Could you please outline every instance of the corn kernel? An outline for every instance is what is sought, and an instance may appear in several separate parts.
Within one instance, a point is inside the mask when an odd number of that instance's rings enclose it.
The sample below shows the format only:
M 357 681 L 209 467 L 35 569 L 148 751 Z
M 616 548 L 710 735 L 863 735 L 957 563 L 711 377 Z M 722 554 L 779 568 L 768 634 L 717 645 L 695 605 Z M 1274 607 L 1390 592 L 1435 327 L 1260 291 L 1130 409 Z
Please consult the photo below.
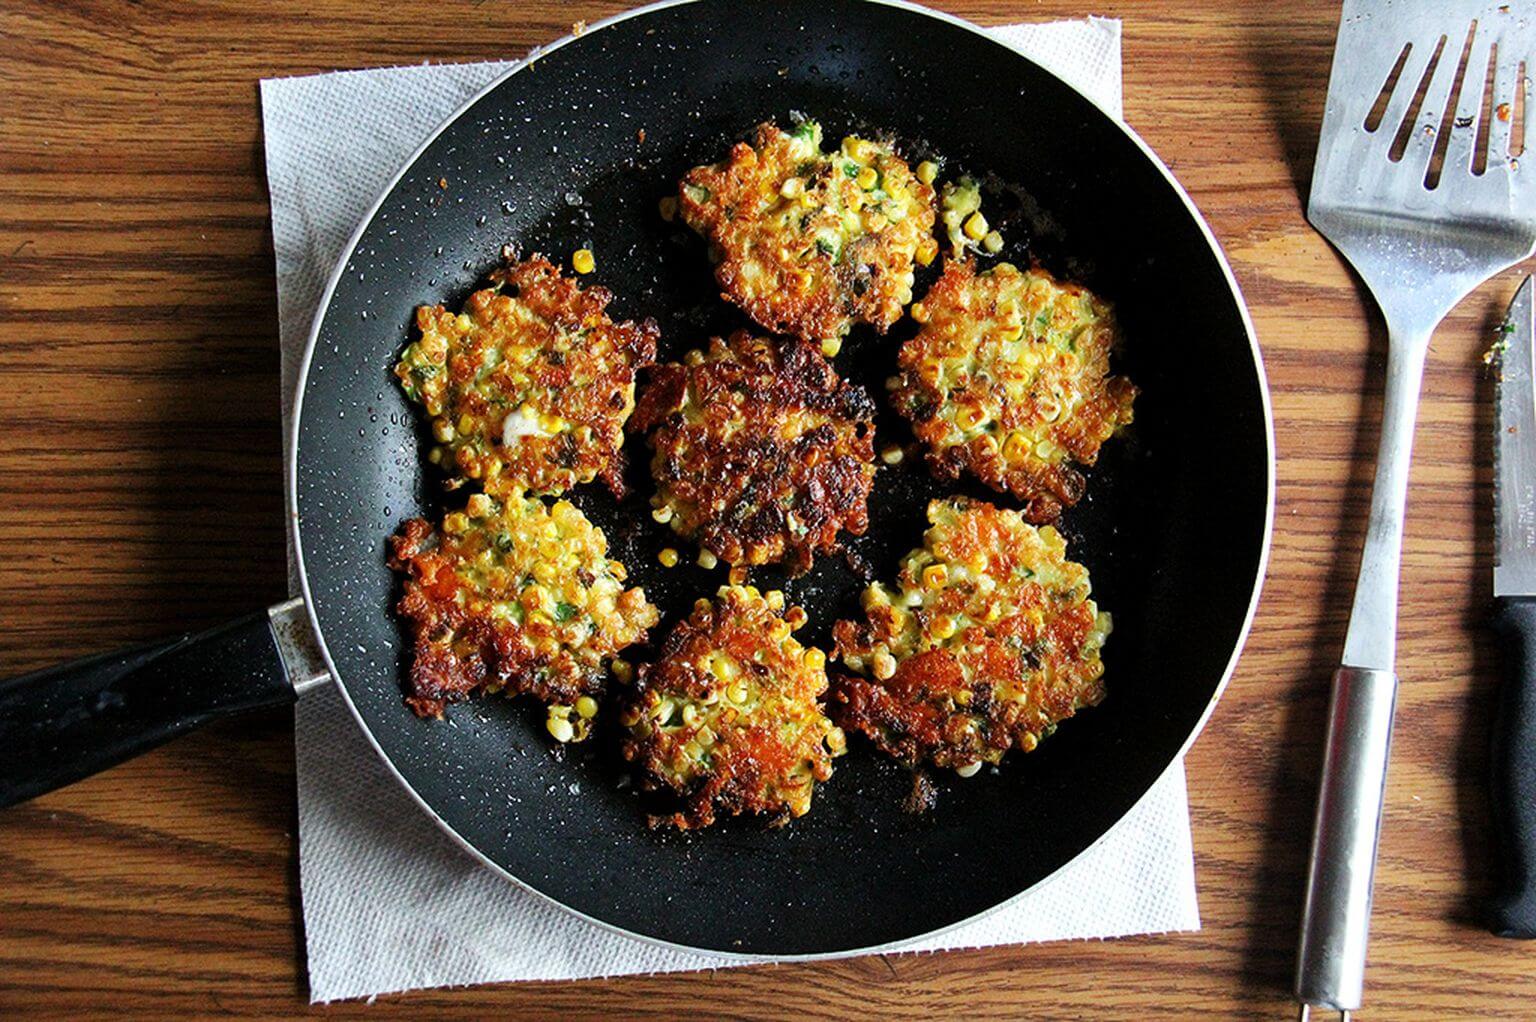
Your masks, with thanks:
M 671 568 L 676 566 L 679 561 L 679 552 L 674 548 L 668 547 L 661 550 L 658 555 L 658 560 L 664 567 Z
M 798 177 L 790 177 L 784 181 L 779 190 L 781 196 L 792 199 L 801 195 L 804 191 L 805 181 Z
M 726 694 L 728 699 L 732 702 L 738 704 L 744 704 L 748 699 L 750 695 L 750 691 L 745 681 L 738 680 L 728 688 Z
M 998 335 L 1001 340 L 1006 343 L 1010 343 L 1019 340 L 1023 334 L 1023 324 L 1016 320 L 1004 324 L 999 330 Z
M 700 720 L 700 714 L 696 705 L 692 703 L 688 703 L 684 705 L 682 712 L 682 718 L 685 725 L 691 728 L 697 727 Z
M 956 417 L 956 423 L 964 430 L 972 430 L 978 428 L 987 421 L 988 416 L 985 410 L 972 405 L 968 405 L 957 410 Z
M 456 316 L 455 325 L 461 333 L 467 333 L 471 331 L 474 325 L 471 317 L 465 313 L 461 313 Z
M 805 666 L 813 671 L 819 671 L 824 670 L 826 662 L 826 657 L 823 651 L 817 648 L 813 647 L 805 650 L 802 658 Z
M 468 518 L 463 512 L 452 512 L 445 517 L 443 527 L 444 531 L 452 534 L 461 533 L 468 530 L 470 523 Z
M 841 340 L 838 338 L 828 338 L 821 341 L 820 346 L 820 350 L 825 357 L 831 358 L 836 356 L 839 352 L 841 348 Z
M 785 604 L 785 594 L 780 590 L 770 590 L 763 597 L 771 609 L 775 611 L 781 611 Z
M 654 509 L 651 514 L 654 521 L 661 524 L 667 524 L 672 518 L 674 513 L 671 505 L 664 505 Z
M 1009 434 L 1002 448 L 1004 457 L 1011 461 L 1022 460 L 1028 456 L 1030 447 L 1028 439 L 1023 433 L 1014 432 Z
M 748 568 L 744 565 L 737 565 L 730 568 L 728 575 L 728 581 L 734 585 L 741 585 L 748 579 Z
M 994 254 L 998 253 L 1003 248 L 1003 239 L 1000 233 L 996 230 L 992 230 L 985 234 L 981 241 L 981 246 L 987 253 Z
M 874 188 L 878 180 L 878 173 L 875 168 L 866 166 L 859 171 L 856 178 L 856 182 L 861 189 L 869 190 Z
M 866 233 L 877 234 L 887 226 L 888 220 L 886 216 L 878 212 L 867 212 L 862 219 L 862 225 Z
M 889 466 L 894 466 L 900 464 L 904 458 L 904 451 L 899 445 L 889 445 L 881 450 L 880 457 L 883 463 Z
M 972 241 L 980 241 L 988 232 L 988 223 L 983 214 L 977 211 L 967 218 L 963 226 L 963 234 Z
M 923 586 L 929 590 L 941 588 L 946 584 L 948 577 L 947 567 L 942 564 L 932 564 L 924 569 L 921 576 Z
M 583 248 L 575 251 L 572 256 L 572 266 L 577 273 L 585 275 L 592 272 L 595 268 L 595 257 L 591 250 Z
M 931 632 L 935 638 L 942 641 L 953 636 L 957 629 L 957 623 L 951 615 L 940 615 L 932 621 L 930 628 Z
M 569 743 L 575 736 L 575 729 L 569 720 L 564 716 L 556 716 L 556 710 L 562 708 L 552 707 L 546 721 L 546 729 L 555 740 L 562 743 Z
M 718 557 L 712 552 L 706 549 L 701 549 L 696 559 L 698 566 L 707 570 L 713 570 L 718 564 Z
M 626 685 L 633 680 L 634 674 L 633 666 L 628 661 L 621 658 L 615 658 L 610 665 L 610 669 L 615 678 Z
M 892 677 L 896 670 L 896 661 L 889 653 L 882 651 L 877 651 L 872 658 L 872 672 L 877 680 L 886 680 Z
M 465 413 L 460 416 L 456 427 L 459 434 L 469 434 L 473 429 L 475 424 L 473 419 L 469 414 Z
M 937 256 L 939 248 L 937 240 L 930 236 L 922 239 L 919 243 L 915 253 L 917 262 L 924 267 L 930 265 Z
M 581 718 L 589 720 L 596 716 L 598 709 L 598 705 L 595 699 L 588 695 L 583 695 L 578 698 L 575 703 L 575 709 L 577 713 Z
M 483 493 L 477 493 L 469 497 L 466 506 L 466 511 L 471 517 L 481 518 L 490 514 L 494 507 L 493 501 Z
M 980 771 L 982 764 L 979 760 L 956 768 L 956 774 L 963 778 L 970 778 Z
M 840 755 L 847 750 L 846 733 L 839 727 L 832 727 L 825 737 L 825 743 L 828 749 L 834 756 Z
M 936 178 L 938 171 L 937 164 L 932 161 L 924 160 L 918 164 L 916 171 L 916 175 L 919 181 L 927 185 L 931 185 Z
M 444 448 L 437 446 L 433 446 L 429 451 L 427 457 L 430 463 L 437 465 L 441 463 L 444 455 Z
M 658 203 L 658 208 L 660 215 L 665 222 L 672 222 L 675 218 L 678 206 L 678 199 L 674 196 L 667 196 L 660 199 Z
M 704 353 L 698 349 L 690 349 L 684 356 L 683 360 L 686 365 L 691 366 L 696 366 L 702 364 L 705 359 Z
M 797 630 L 804 626 L 808 620 L 808 616 L 804 608 L 797 606 L 789 608 L 784 617 L 785 622 L 789 625 L 792 630 Z
M 433 421 L 432 430 L 434 438 L 440 443 L 450 443 L 455 439 L 456 433 L 453 424 L 445 418 L 439 418 Z

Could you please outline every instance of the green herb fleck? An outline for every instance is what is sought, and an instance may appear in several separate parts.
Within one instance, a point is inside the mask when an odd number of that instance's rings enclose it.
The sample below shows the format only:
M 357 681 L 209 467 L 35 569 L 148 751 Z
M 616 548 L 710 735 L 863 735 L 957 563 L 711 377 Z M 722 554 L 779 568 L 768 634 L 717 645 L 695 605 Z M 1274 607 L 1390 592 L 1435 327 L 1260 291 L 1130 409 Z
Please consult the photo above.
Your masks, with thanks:
M 556 604 L 555 613 L 555 618 L 558 623 L 565 623 L 578 614 L 578 608 L 574 605 L 565 602 L 561 602 Z

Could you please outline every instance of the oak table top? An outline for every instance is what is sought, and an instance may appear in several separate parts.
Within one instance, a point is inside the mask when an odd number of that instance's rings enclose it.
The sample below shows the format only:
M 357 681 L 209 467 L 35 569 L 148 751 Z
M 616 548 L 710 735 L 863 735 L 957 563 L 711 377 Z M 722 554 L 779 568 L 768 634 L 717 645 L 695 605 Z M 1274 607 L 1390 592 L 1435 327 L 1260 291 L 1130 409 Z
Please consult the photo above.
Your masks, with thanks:
M 1338 13 L 1332 2 L 1097 0 L 1093 12 L 1124 18 L 1125 114 L 1183 181 L 1226 249 L 1254 314 L 1272 389 L 1279 456 L 1277 522 L 1267 583 L 1245 657 L 1187 764 L 1203 929 L 1197 933 L 575 983 L 515 985 L 384 997 L 376 1004 L 308 1009 L 297 891 L 291 714 L 277 711 L 193 735 L 114 770 L 0 815 L 0 1017 L 358 1014 L 380 1017 L 624 1014 L 717 1017 L 895 1015 L 1072 1018 L 1285 1017 L 1329 674 L 1338 655 L 1367 502 L 1385 353 L 1383 329 L 1356 279 L 1302 217 Z M 285 1 L 279 4 L 9 0 L 0 12 L 0 677 L 219 620 L 282 598 L 285 592 L 275 290 L 256 82 L 262 77 L 406 63 L 507 58 L 621 7 L 617 3 Z M 1496 663 L 1484 623 L 1491 585 L 1489 384 L 1479 359 L 1520 277 L 1511 271 L 1468 298 L 1435 335 L 1425 379 L 1405 545 L 1399 663 L 1403 681 L 1378 880 L 1365 1018 L 1529 1018 L 1536 1014 L 1536 948 L 1493 939 L 1471 917 L 1489 882 L 1484 761 Z M 942 6 L 986 24 L 1083 15 L 1075 0 L 946 0 Z

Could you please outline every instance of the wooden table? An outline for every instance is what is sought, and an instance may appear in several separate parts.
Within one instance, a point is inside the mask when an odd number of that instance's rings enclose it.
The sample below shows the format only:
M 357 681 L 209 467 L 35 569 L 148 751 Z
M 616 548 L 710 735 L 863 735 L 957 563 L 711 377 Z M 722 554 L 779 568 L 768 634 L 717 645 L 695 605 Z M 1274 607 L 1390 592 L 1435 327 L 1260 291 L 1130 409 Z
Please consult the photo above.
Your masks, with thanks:
M 404 63 L 505 58 L 619 8 L 615 3 L 210 3 L 11 0 L 0 11 L 0 535 L 0 676 L 218 620 L 284 596 L 274 283 L 256 82 L 260 77 Z M 1285 1017 L 1328 676 L 1339 651 L 1366 506 L 1384 363 L 1384 333 L 1357 280 L 1304 221 L 1302 213 L 1336 25 L 1335 4 L 1099 0 L 1096 12 L 1124 18 L 1126 115 L 1187 186 L 1229 253 L 1257 323 L 1272 388 L 1280 459 L 1276 529 L 1269 578 L 1245 658 L 1188 763 L 1203 930 L 1192 934 L 593 982 L 418 993 L 312 1011 L 316 1014 L 412 1017 L 505 1014 L 888 1015 L 1034 1017 Z M 307 1011 L 295 859 L 291 716 L 277 712 L 192 736 L 120 768 L 0 815 L 0 1017 L 213 1014 L 282 1018 Z M 1404 678 L 1378 880 L 1366 1018 L 1531 1018 L 1536 1011 L 1536 948 L 1494 940 L 1470 919 L 1489 882 L 1483 777 L 1495 662 L 1483 623 L 1491 572 L 1488 384 L 1479 358 L 1519 278 L 1510 272 L 1466 301 L 1437 333 L 1425 381 L 1405 554 L 1400 665 Z M 985 24 L 1080 15 L 1079 0 L 970 0 L 943 5 Z

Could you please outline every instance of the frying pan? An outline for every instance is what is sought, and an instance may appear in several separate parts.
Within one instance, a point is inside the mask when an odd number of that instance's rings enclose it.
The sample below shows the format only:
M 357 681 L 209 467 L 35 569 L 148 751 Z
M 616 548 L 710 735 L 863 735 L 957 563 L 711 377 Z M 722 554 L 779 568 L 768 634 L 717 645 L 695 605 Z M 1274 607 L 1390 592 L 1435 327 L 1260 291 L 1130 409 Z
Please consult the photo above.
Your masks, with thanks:
M 963 923 L 1033 888 L 1102 838 L 1192 742 L 1230 673 L 1257 600 L 1272 519 L 1272 432 L 1260 356 L 1236 284 L 1207 226 L 1164 166 L 1131 131 L 1042 68 L 964 22 L 902 3 L 705 0 L 644 7 L 557 43 L 474 98 L 416 153 L 362 224 L 333 275 L 309 342 L 287 465 L 291 525 L 303 598 L 208 633 L 27 676 L 0 686 L 0 798 L 13 803 L 101 768 L 216 716 L 295 698 L 296 688 L 333 678 L 389 769 L 441 826 L 494 870 L 590 920 L 659 942 L 732 955 L 813 956 L 876 948 Z M 657 203 L 686 168 L 715 159 L 762 120 L 787 121 L 797 110 L 822 120 L 829 140 L 854 131 L 892 134 L 910 157 L 946 156 L 946 173 L 984 174 L 989 215 L 1009 240 L 1008 258 L 1036 261 L 1083 281 L 1116 303 L 1126 341 L 1118 365 L 1141 386 L 1134 427 L 1106 447 L 1084 500 L 1061 525 L 1116 625 L 1106 649 L 1108 699 L 1068 722 L 1037 751 L 967 779 L 938 775 L 938 806 L 920 815 L 902 809 L 913 778 L 856 738 L 806 816 L 778 830 L 738 819 L 697 834 L 647 829 L 645 799 L 625 784 L 611 725 L 580 747 L 554 747 L 535 705 L 493 697 L 450 707 L 448 723 L 418 720 L 403 704 L 400 682 L 410 653 L 391 612 L 398 586 L 385 564 L 385 541 L 403 519 L 453 506 L 422 457 L 413 415 L 389 375 L 419 302 L 461 302 L 510 241 L 559 259 L 590 245 L 618 316 L 657 318 L 666 359 L 742 321 L 716 297 L 701 244 L 658 216 Z M 754 583 L 781 586 L 811 614 L 805 640 L 825 644 L 833 619 L 857 610 L 861 563 L 883 578 L 921 537 L 925 501 L 945 491 L 912 458 L 877 477 L 869 533 L 795 581 L 758 570 Z M 637 494 L 618 504 L 593 485 L 572 492 L 665 615 L 653 641 L 723 573 L 657 567 L 656 551 L 676 541 L 646 515 L 646 453 L 637 437 L 628 444 Z M 884 338 L 856 331 L 836 363 L 879 397 L 903 330 Z M 879 443 L 911 439 L 899 419 L 878 420 Z

